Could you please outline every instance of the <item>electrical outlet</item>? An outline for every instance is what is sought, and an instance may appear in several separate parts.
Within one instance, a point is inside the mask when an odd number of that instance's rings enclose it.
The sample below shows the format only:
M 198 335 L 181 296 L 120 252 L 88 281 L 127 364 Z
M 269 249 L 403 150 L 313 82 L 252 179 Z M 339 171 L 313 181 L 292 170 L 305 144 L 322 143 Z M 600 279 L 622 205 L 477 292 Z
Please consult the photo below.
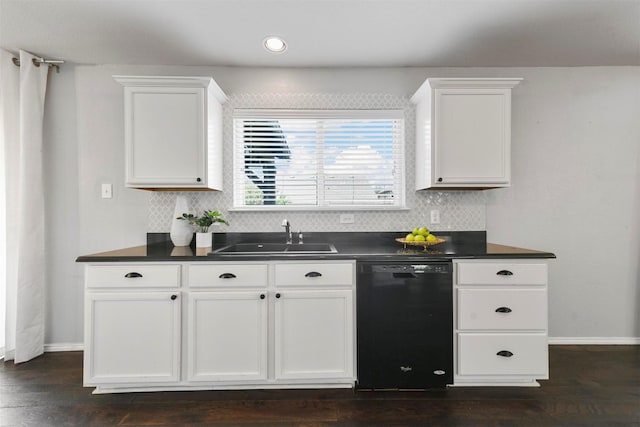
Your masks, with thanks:
M 101 197 L 103 198 L 107 198 L 109 199 L 113 197 L 112 188 L 112 184 L 103 183 L 101 187 Z
M 440 214 L 439 210 L 434 209 L 430 211 L 430 220 L 431 224 L 439 224 L 440 222 Z
M 341 214 L 340 217 L 340 223 L 343 224 L 353 224 L 354 222 L 354 214 Z

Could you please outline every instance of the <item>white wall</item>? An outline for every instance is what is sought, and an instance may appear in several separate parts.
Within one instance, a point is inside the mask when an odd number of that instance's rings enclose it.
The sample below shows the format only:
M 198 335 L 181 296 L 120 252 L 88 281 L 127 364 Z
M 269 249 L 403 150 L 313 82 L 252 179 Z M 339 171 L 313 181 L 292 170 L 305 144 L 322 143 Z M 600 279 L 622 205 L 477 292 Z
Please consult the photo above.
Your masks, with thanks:
M 487 230 L 490 241 L 552 251 L 558 255 L 551 268 L 550 315 L 550 335 L 561 337 L 640 337 L 638 314 L 640 204 L 638 168 L 640 129 L 633 117 L 640 117 L 640 75 L 638 67 L 603 68 L 361 69 L 257 69 L 212 67 L 66 66 L 60 75 L 51 75 L 45 132 L 48 146 L 48 224 L 50 281 L 49 285 L 47 343 L 54 344 L 82 342 L 82 268 L 73 262 L 78 255 L 144 244 L 150 192 L 123 188 L 122 88 L 110 77 L 115 74 L 212 75 L 226 93 L 302 92 L 307 93 L 387 93 L 409 97 L 427 77 L 449 76 L 496 77 L 525 77 L 525 81 L 513 93 L 513 187 L 487 191 Z M 100 183 L 113 183 L 114 199 L 100 199 Z
M 487 235 L 492 241 L 553 251 L 559 259 L 551 263 L 549 297 L 550 307 L 550 335 L 554 337 L 640 337 L 640 329 L 640 190 L 640 73 L 638 68 L 546 68 L 513 70 L 524 77 L 524 83 L 516 90 L 513 103 L 512 187 L 489 192 L 487 214 Z

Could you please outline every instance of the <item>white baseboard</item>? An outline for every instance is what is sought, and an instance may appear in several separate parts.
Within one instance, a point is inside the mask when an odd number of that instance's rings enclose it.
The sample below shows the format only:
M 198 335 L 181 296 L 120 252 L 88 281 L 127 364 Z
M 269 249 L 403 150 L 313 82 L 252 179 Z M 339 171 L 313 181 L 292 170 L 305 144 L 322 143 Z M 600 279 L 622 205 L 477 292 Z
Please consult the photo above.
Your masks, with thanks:
M 83 343 L 59 343 L 55 344 L 44 344 L 44 352 L 55 352 L 76 351 L 83 351 L 84 347 Z
M 549 337 L 547 342 L 551 345 L 640 345 L 640 337 Z

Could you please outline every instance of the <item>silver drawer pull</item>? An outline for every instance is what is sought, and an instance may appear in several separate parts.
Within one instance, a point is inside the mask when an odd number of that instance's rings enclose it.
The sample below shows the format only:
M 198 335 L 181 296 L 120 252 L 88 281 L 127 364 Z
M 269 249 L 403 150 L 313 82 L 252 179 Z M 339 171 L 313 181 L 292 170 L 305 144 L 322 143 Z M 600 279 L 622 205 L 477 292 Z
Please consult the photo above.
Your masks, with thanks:
M 141 274 L 137 272 L 130 272 L 124 275 L 125 278 L 139 278 L 143 277 L 142 274 Z
M 400 366 L 400 370 L 403 372 L 410 372 L 412 371 L 412 367 L 410 367 Z
M 508 307 L 504 307 L 498 307 L 495 311 L 495 312 L 500 313 L 511 313 L 512 311 L 513 310 Z
M 495 354 L 502 357 L 512 357 L 514 354 L 511 352 L 507 350 L 502 350 Z

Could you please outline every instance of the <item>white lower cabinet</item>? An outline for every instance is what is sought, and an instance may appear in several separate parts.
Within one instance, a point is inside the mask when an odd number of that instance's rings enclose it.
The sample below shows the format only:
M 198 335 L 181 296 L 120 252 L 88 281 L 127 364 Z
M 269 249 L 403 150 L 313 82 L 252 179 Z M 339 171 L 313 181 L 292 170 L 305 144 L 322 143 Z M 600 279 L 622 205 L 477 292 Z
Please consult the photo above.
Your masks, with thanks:
M 276 292 L 275 311 L 275 379 L 352 379 L 354 366 L 353 301 L 353 290 L 297 290 L 283 289 Z
M 180 379 L 181 367 L 181 319 L 180 264 L 131 264 L 119 263 L 86 266 L 85 274 L 85 311 L 84 386 L 121 387 L 134 384 L 148 387 L 152 386 L 177 384 Z
M 538 386 L 537 379 L 548 379 L 547 308 L 547 263 L 541 260 L 466 260 L 454 262 L 454 385 L 489 385 Z
M 194 263 L 187 266 L 188 305 L 187 310 L 187 382 L 213 388 L 316 387 L 346 387 L 354 385 L 354 262 L 292 262 L 240 263 Z
M 355 323 L 354 318 L 355 262 L 237 262 L 152 263 L 129 264 L 121 263 L 103 263 L 86 265 L 84 385 L 96 387 L 95 393 L 141 391 L 264 388 L 353 387 L 355 383 Z
M 354 314 L 355 262 L 351 262 L 199 262 L 179 264 L 163 263 L 103 263 L 87 265 L 86 270 L 84 385 L 96 387 L 95 393 L 142 391 L 263 388 L 353 387 L 355 383 Z
M 267 357 L 268 311 L 266 291 L 235 292 L 231 291 L 218 291 L 214 292 L 190 292 L 188 307 L 188 352 L 188 381 L 254 381 L 267 379 Z
M 87 298 L 84 374 L 84 385 L 95 386 L 106 384 L 117 384 L 138 383 L 142 384 L 173 383 L 180 379 L 180 298 L 178 292 L 107 292 L 88 292 Z

